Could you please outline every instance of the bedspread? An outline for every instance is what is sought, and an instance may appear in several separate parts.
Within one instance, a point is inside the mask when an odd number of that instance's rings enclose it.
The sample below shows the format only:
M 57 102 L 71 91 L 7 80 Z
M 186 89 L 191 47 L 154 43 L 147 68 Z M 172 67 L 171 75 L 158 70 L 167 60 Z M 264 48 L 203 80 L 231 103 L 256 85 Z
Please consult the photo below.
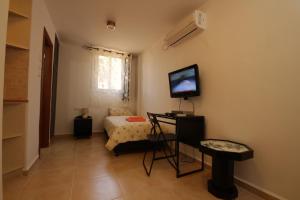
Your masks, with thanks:
M 104 123 L 104 127 L 108 134 L 109 138 L 108 142 L 106 144 L 106 148 L 109 150 L 113 150 L 115 146 L 116 146 L 121 143 L 124 143 L 130 141 L 136 141 L 143 140 L 147 139 L 147 136 L 150 132 L 151 126 L 149 122 L 148 121 L 144 122 L 130 122 L 126 121 L 127 116 L 109 116 L 105 118 Z

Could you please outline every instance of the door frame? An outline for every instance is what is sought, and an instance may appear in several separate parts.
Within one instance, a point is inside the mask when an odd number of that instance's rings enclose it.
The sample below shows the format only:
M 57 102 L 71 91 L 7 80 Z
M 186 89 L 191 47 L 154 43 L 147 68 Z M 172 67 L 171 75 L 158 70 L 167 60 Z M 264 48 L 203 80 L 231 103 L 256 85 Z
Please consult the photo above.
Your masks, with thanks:
M 42 56 L 42 61 L 41 78 L 40 107 L 40 111 L 39 130 L 39 149 L 41 148 L 48 147 L 50 143 L 50 130 L 51 110 L 51 91 L 52 93 L 51 87 L 48 91 L 44 90 L 44 86 L 43 82 L 44 74 L 45 67 L 47 67 L 45 63 L 46 49 L 46 48 L 50 48 L 51 52 L 50 57 L 51 73 L 47 75 L 49 76 L 52 83 L 53 58 L 53 44 L 45 27 L 44 28 L 43 37 Z M 46 113 L 49 117 L 49 121 L 43 121 L 45 120 L 41 117 L 45 114 L 44 112 L 42 116 L 43 106 L 44 106 L 43 101 L 43 97 L 45 94 L 45 92 L 50 92 L 50 100 L 49 107 L 50 105 L 49 113 Z M 48 123 L 49 125 L 49 132 L 47 133 L 43 132 L 42 127 Z
M 52 73 L 52 86 L 51 105 L 51 113 L 50 132 L 50 138 L 52 138 L 54 137 L 55 127 L 56 107 L 57 89 L 57 83 L 58 71 L 59 59 L 59 55 L 60 43 L 58 38 L 56 34 L 55 36 L 55 40 L 53 56 L 53 63 L 52 68 L 53 66 Z

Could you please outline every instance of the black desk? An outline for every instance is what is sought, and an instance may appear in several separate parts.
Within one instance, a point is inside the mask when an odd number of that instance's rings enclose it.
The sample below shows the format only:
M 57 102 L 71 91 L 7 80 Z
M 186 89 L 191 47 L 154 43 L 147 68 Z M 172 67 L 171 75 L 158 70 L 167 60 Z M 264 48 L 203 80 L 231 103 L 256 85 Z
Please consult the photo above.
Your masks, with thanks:
M 253 150 L 246 145 L 230 141 L 212 139 L 209 139 L 201 141 L 200 146 L 200 151 L 212 156 L 213 160 L 212 161 L 212 179 L 208 181 L 208 191 L 218 198 L 227 199 L 233 199 L 238 196 L 238 192 L 236 187 L 234 184 L 234 177 L 233 179 L 234 171 L 234 160 L 241 161 L 253 158 Z
M 179 144 L 182 143 L 191 146 L 195 148 L 199 148 L 200 144 L 200 141 L 204 139 L 205 133 L 205 117 L 203 116 L 172 116 L 164 114 L 156 114 L 157 119 L 160 123 L 164 123 L 176 126 L 176 130 L 175 132 L 177 140 L 176 139 L 175 150 L 176 161 L 175 163 L 176 177 L 180 177 L 204 170 L 204 154 L 202 154 L 202 159 L 201 168 L 193 170 L 188 172 L 182 173 L 180 172 L 179 161 L 179 152 L 180 154 Z

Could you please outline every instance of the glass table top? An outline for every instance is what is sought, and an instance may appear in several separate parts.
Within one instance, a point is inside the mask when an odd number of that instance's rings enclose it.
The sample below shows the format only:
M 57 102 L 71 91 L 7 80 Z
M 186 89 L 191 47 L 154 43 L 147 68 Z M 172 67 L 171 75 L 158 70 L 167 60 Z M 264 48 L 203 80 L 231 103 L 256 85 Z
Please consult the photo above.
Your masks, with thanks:
M 244 145 L 232 142 L 231 141 L 215 140 L 211 139 L 213 140 L 207 140 L 201 141 L 201 145 L 208 148 L 218 151 L 224 151 L 228 152 L 241 153 L 249 151 L 249 149 Z

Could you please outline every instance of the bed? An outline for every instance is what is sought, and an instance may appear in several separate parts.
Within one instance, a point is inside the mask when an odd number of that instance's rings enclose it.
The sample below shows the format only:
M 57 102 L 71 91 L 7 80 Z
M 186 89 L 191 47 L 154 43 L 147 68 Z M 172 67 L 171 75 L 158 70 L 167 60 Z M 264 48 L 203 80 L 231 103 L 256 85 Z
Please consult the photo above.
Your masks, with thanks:
M 107 137 L 107 142 L 105 146 L 108 150 L 112 151 L 117 155 L 124 153 L 135 151 L 142 151 L 149 147 L 149 142 L 146 135 L 150 133 L 151 125 L 147 120 L 143 122 L 127 122 L 127 118 L 133 115 L 130 112 L 122 110 L 122 111 L 109 110 L 109 115 L 104 120 L 104 130 Z

